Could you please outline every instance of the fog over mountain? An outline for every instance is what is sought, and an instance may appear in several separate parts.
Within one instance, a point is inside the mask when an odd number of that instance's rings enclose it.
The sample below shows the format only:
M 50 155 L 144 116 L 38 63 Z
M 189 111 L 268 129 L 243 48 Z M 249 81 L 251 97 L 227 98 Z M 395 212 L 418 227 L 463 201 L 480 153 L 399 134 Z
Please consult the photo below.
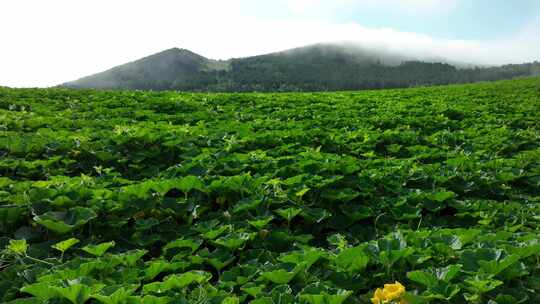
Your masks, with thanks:
M 349 42 L 341 43 L 321 43 L 263 55 L 225 60 L 213 60 L 185 49 L 173 48 L 154 54 L 136 61 L 121 65 L 100 73 L 62 84 L 61 86 L 73 88 L 165 90 L 206 91 L 303 91 L 348 90 L 404 87 L 472 82 L 486 80 L 494 80 L 535 75 L 539 70 L 539 63 L 490 67 L 480 67 L 464 62 L 459 62 L 448 59 L 422 55 L 414 55 L 387 50 L 365 47 Z

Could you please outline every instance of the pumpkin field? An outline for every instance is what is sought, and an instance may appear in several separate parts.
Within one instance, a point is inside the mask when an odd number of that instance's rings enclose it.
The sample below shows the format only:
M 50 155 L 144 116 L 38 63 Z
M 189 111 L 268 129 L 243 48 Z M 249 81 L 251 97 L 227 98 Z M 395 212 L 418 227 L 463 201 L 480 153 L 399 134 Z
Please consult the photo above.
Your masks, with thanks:
M 51 89 L 0 89 L 0 303 L 51 303 L 157 304 L 192 303 L 315 304 L 368 303 L 486 303 L 493 304 L 540 303 L 540 78 L 424 88 L 322 93 L 201 93 Z

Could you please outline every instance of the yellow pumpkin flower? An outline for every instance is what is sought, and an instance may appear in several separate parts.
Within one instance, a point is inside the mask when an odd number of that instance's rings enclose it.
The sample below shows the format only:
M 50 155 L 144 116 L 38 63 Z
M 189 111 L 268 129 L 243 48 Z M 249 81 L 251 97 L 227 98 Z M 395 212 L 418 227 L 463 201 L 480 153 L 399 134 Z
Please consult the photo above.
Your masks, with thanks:
M 396 281 L 395 283 L 391 284 L 385 284 L 383 289 L 379 288 L 376 289 L 372 299 L 371 297 L 371 302 L 374 304 L 384 304 L 392 302 L 390 301 L 398 302 L 401 304 L 407 304 L 405 300 L 401 299 L 405 294 L 406 291 L 404 286 L 400 283 Z
M 373 298 L 371 298 L 371 302 L 374 304 L 379 304 L 384 303 L 385 299 L 385 296 L 383 291 L 381 288 L 377 288 L 374 294 Z
M 395 300 L 401 298 L 405 293 L 405 287 L 400 283 L 396 281 L 394 284 L 385 284 L 384 287 L 383 291 L 387 300 Z

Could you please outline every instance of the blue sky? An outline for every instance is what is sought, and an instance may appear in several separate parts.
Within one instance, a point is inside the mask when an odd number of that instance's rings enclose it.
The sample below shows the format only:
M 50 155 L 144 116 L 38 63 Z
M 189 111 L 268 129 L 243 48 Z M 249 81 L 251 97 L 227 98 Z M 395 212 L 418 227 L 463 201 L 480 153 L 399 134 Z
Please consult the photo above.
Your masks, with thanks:
M 173 47 L 187 48 L 209 58 L 224 59 L 262 54 L 322 42 L 351 42 L 366 48 L 398 52 L 417 59 L 438 57 L 454 61 L 485 65 L 528 62 L 540 59 L 540 0 L 113 0 L 1 0 L 0 5 L 0 30 L 2 41 L 0 52 L 0 85 L 19 87 L 51 86 L 101 71 Z
M 490 40 L 511 36 L 518 32 L 533 20 L 540 18 L 540 0 L 378 0 L 331 0 L 327 1 L 309 0 L 276 0 L 272 1 L 252 0 L 247 4 L 254 14 L 262 18 L 277 19 L 302 19 L 311 20 L 315 19 L 343 23 L 355 22 L 367 27 L 382 28 L 391 28 L 403 31 L 419 33 L 441 38 L 454 39 L 467 39 Z
M 540 1 L 536 0 L 470 0 L 461 1 L 451 10 L 437 14 L 420 16 L 395 12 L 389 14 L 382 11 L 377 14 L 367 13 L 360 9 L 343 14 L 339 19 L 343 21 L 356 21 L 366 26 L 379 27 L 390 27 L 408 31 L 422 33 L 442 38 L 457 39 L 480 39 L 484 40 L 510 36 L 526 26 L 532 19 L 540 17 Z

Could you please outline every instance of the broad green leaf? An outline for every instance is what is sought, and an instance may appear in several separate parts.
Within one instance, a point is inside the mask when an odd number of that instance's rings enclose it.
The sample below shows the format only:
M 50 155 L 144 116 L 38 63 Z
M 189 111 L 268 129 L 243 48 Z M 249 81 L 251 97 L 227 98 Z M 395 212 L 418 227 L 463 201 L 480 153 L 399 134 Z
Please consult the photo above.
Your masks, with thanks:
M 520 256 L 516 254 L 512 254 L 499 261 L 494 260 L 488 261 L 478 261 L 478 262 L 480 266 L 480 270 L 492 275 L 497 275 L 504 270 L 513 264 L 518 262 L 519 261 L 521 257 Z
M 287 284 L 301 271 L 306 268 L 306 264 L 300 264 L 295 267 L 291 270 L 287 270 L 282 268 L 275 270 L 262 272 L 260 276 L 276 284 Z
M 173 298 L 169 297 L 160 297 L 151 295 L 147 295 L 142 298 L 142 304 L 168 304 L 172 302 L 173 300 Z
M 363 271 L 366 267 L 370 259 L 368 255 L 364 251 L 363 247 L 353 247 L 342 250 L 334 259 L 336 265 L 340 271 L 346 272 L 350 274 L 355 274 Z
M 407 278 L 408 278 L 413 281 L 421 284 L 429 288 L 433 288 L 437 286 L 439 284 L 439 280 L 432 274 L 427 272 L 421 271 L 412 271 L 407 273 Z
M 53 212 L 53 211 L 34 217 L 34 221 L 43 226 L 51 230 L 61 234 L 64 234 L 74 230 L 84 225 L 91 220 L 97 217 L 97 215 L 92 209 L 81 207 L 75 207 L 70 209 L 66 212 Z
M 41 283 L 37 283 L 29 285 L 27 285 L 21 288 L 21 292 L 24 292 L 32 295 L 45 302 L 48 300 L 59 296 L 58 292 L 53 288 L 50 287 L 52 287 L 50 282 L 45 282 Z
M 435 273 L 438 279 L 448 283 L 449 282 L 461 271 L 462 265 L 457 264 L 455 265 L 450 265 L 446 267 L 440 268 L 435 269 Z
M 280 209 L 276 210 L 275 212 L 280 216 L 289 222 L 295 217 L 302 212 L 302 209 L 298 208 L 290 207 L 292 208 Z
M 306 303 L 313 304 L 340 304 L 345 302 L 350 296 L 354 292 L 350 291 L 341 290 L 336 294 L 330 294 L 323 292 L 320 294 L 302 294 L 299 296 L 300 300 Z
M 354 292 L 346 290 L 340 289 L 330 288 L 326 286 L 319 282 L 320 283 L 314 283 L 307 286 L 300 292 L 299 298 L 301 303 L 318 304 L 340 304 L 345 302 Z
M 295 195 L 299 197 L 302 197 L 311 189 L 307 187 L 305 188 L 304 188 L 301 190 L 296 192 Z
M 332 216 L 330 212 L 325 209 L 321 208 L 304 208 L 302 212 L 301 213 L 302 217 L 311 222 L 317 223 L 317 224 L 328 218 Z
M 263 291 L 266 286 L 267 285 L 262 284 L 258 284 L 251 282 L 250 282 L 241 287 L 241 290 L 245 292 L 251 296 L 255 298 L 258 298 L 258 295 Z
M 249 220 L 248 223 L 252 226 L 257 229 L 262 229 L 268 225 L 274 218 L 273 216 L 268 216 L 266 217 L 260 218 L 253 220 Z
M 199 239 L 186 239 L 183 238 L 170 242 L 164 246 L 163 250 L 166 252 L 174 248 L 187 248 L 191 249 L 191 253 L 195 252 L 201 245 L 203 241 Z
M 107 304 L 120 304 L 127 303 L 131 296 L 138 287 L 139 285 L 135 284 L 131 286 L 114 286 L 111 288 L 105 287 L 107 288 L 102 289 L 100 294 L 93 294 L 91 297 L 97 300 L 102 303 Z
M 345 215 L 346 216 L 355 221 L 358 221 L 373 217 L 374 217 L 375 214 L 373 210 L 369 207 L 359 204 L 342 204 L 344 205 L 340 205 L 340 208 Z
M 222 304 L 238 304 L 240 303 L 240 299 L 238 297 L 234 297 L 235 296 L 231 297 L 228 297 L 224 299 L 221 303 Z
M 55 244 L 51 246 L 53 248 L 63 253 L 76 244 L 80 242 L 78 239 L 74 238 L 70 238 L 70 239 L 65 240 Z
M 27 251 L 28 247 L 28 243 L 27 245 L 26 239 L 16 240 L 12 240 L 14 239 L 10 240 L 8 245 L 7 248 L 9 251 L 17 255 L 25 255 Z
M 248 241 L 254 238 L 256 234 L 257 233 L 247 233 L 243 232 L 239 233 L 232 233 L 221 237 L 213 241 L 215 243 L 228 249 L 232 251 L 233 251 L 241 247 Z
M 113 255 L 112 258 L 114 260 L 121 264 L 131 267 L 135 266 L 135 264 L 149 251 L 145 250 L 142 250 L 138 249 L 136 250 L 132 250 L 119 254 Z
M 441 192 L 436 192 L 432 194 L 430 194 L 430 198 L 436 201 L 441 203 L 447 200 L 455 197 L 457 195 L 453 192 L 449 191 L 439 191 Z
M 204 189 L 204 185 L 200 178 L 196 176 L 187 176 L 178 180 L 176 184 L 175 184 L 182 192 L 187 193 L 194 189 L 202 191 Z
M 262 202 L 262 200 L 258 198 L 249 197 L 245 197 L 247 198 L 242 199 L 237 203 L 235 205 L 232 212 L 234 214 L 242 213 L 243 212 L 256 209 Z
M 360 193 L 350 188 L 343 188 L 345 189 L 327 190 L 322 193 L 323 197 L 331 201 L 338 201 L 344 203 L 350 202 L 351 201 L 360 195 Z
M 74 304 L 82 304 L 86 302 L 90 298 L 92 293 L 96 292 L 105 285 L 100 285 L 91 287 L 84 284 L 77 283 L 66 287 L 55 287 L 57 286 L 50 287 L 53 289 L 62 297 L 68 300 Z
M 208 240 L 212 240 L 216 238 L 222 234 L 226 231 L 232 231 L 232 226 L 230 225 L 223 225 L 215 229 L 208 231 L 201 235 L 206 239 Z
M 232 263 L 235 259 L 235 255 L 229 251 L 225 249 L 218 248 L 211 253 L 206 257 L 206 261 L 218 271 L 220 271 L 224 268 Z
M 81 249 L 86 252 L 95 256 L 99 257 L 103 255 L 107 250 L 115 246 L 115 242 L 113 241 L 109 241 L 111 242 L 107 242 L 95 245 L 88 245 L 82 248 Z
M 167 271 L 171 269 L 171 263 L 167 261 L 163 260 L 158 260 L 154 261 L 148 262 L 148 267 L 144 270 L 145 274 L 145 279 L 151 280 L 155 277 L 162 272 Z
M 486 278 L 482 278 L 478 276 L 468 279 L 464 280 L 467 285 L 466 288 L 470 290 L 475 293 L 482 294 L 490 291 L 503 284 L 503 282 L 495 279 Z
M 143 285 L 143 293 L 164 293 L 170 290 L 177 289 L 181 289 L 189 285 L 194 283 L 201 284 L 208 281 L 212 276 L 211 274 L 206 272 L 200 271 L 192 271 L 177 275 L 172 275 L 168 277 L 162 282 L 156 282 Z
M 316 262 L 323 256 L 324 252 L 318 249 L 312 248 L 304 248 L 304 250 L 292 252 L 288 254 L 281 256 L 278 260 L 284 263 L 295 264 L 295 265 L 304 264 L 306 267 L 306 269 L 312 266 Z

